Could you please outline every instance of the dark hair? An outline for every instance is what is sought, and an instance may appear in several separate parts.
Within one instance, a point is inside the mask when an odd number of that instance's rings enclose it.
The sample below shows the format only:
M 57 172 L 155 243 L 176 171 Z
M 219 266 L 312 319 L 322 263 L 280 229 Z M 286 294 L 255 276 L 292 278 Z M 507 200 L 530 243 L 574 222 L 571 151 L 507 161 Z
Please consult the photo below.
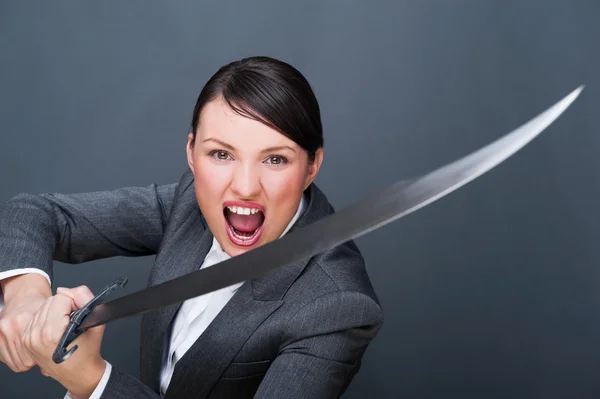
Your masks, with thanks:
M 221 67 L 209 80 L 201 91 L 194 109 L 191 127 L 194 141 L 200 119 L 200 115 L 205 105 L 221 95 L 233 111 L 241 115 L 258 121 L 276 130 L 296 143 L 308 152 L 310 162 L 314 160 L 316 150 L 324 144 L 319 104 L 307 80 L 297 69 L 285 62 L 265 56 L 256 56 L 235 61 Z

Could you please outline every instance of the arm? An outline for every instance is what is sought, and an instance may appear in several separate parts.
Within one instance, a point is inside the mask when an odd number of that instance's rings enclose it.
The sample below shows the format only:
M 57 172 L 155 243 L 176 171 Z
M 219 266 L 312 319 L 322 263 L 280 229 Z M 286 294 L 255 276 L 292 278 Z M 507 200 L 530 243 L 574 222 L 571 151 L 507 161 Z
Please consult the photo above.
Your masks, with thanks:
M 256 393 L 255 398 L 338 398 L 345 390 L 358 370 L 365 350 L 380 328 L 383 320 L 380 307 L 370 298 L 362 294 L 354 292 L 335 292 L 320 297 L 304 307 L 291 319 L 283 336 L 283 346 L 278 357 L 273 362 Z M 112 367 L 105 375 L 105 381 L 99 384 L 90 399 L 123 399 L 127 398 L 160 399 L 159 395 L 137 379 Z
M 334 292 L 320 297 L 304 307 L 289 321 L 289 327 L 283 336 L 283 345 L 278 357 L 274 360 L 257 391 L 255 398 L 336 398 L 341 396 L 359 369 L 361 359 L 368 345 L 378 332 L 383 322 L 382 312 L 377 303 L 365 295 L 355 292 Z
M 39 367 L 43 374 L 54 379 L 67 389 L 66 399 L 115 399 L 134 398 L 159 399 L 159 395 L 134 378 L 120 372 L 102 358 L 100 351 L 101 343 L 105 327 L 104 325 L 91 328 L 74 340 L 73 345 L 79 345 L 77 352 L 67 360 L 59 364 L 55 364 L 52 359 L 52 355 L 69 321 L 68 314 L 72 311 L 79 309 L 95 296 L 85 285 L 71 289 L 59 288 L 55 296 L 47 298 L 33 320 L 24 333 L 23 340 L 24 347 Z
M 113 367 L 106 385 L 98 399 L 127 399 L 131 398 L 148 399 L 159 399 L 162 397 L 159 394 L 153 391 L 147 386 L 137 379 L 129 375 L 118 370 Z
M 125 188 L 109 191 L 74 194 L 21 194 L 8 201 L 0 213 L 0 273 L 19 268 L 34 268 L 45 272 L 52 280 L 52 261 L 56 260 L 66 263 L 77 263 L 114 256 L 139 256 L 152 254 L 157 251 L 174 197 L 177 184 L 169 185 Z
M 106 362 L 106 368 L 98 385 L 92 393 L 87 399 L 128 399 L 132 398 L 147 399 L 160 399 L 161 397 L 137 379 L 114 368 L 110 363 Z M 78 397 L 72 396 L 69 391 L 63 399 L 79 399 Z
M 177 184 L 170 185 L 124 188 L 110 191 L 76 194 L 22 194 L 11 199 L 0 211 L 0 307 L 0 361 L 7 364 L 13 371 L 21 372 L 30 369 L 35 363 L 22 349 L 21 337 L 30 320 L 47 297 L 51 296 L 52 265 L 54 260 L 70 263 L 76 263 L 118 255 L 127 256 L 137 256 L 155 253 L 158 249 L 175 195 Z
M 100 395 L 101 396 L 109 378 L 112 370 L 112 366 L 109 362 L 105 361 L 105 369 L 103 374 L 98 384 L 92 393 L 87 399 L 100 399 Z M 68 390 L 63 399 L 78 399 L 77 397 L 73 397 Z

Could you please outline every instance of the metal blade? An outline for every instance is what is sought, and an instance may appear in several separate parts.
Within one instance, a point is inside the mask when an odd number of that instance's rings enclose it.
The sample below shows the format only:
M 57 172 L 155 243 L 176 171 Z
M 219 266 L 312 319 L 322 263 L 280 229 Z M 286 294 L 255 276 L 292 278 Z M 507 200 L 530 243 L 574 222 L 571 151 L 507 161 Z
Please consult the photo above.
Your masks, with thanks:
M 82 323 L 80 328 L 89 328 L 123 318 L 134 316 L 211 292 L 233 284 L 261 276 L 274 269 L 306 259 L 345 242 L 363 235 L 415 211 L 456 190 L 504 161 L 526 145 L 561 115 L 579 95 L 584 86 L 580 86 L 560 101 L 522 126 L 467 156 L 415 179 L 399 182 L 372 195 L 365 199 L 327 217 L 289 233 L 283 237 L 263 246 L 222 262 L 217 266 L 199 270 L 152 287 L 130 294 L 95 307 Z

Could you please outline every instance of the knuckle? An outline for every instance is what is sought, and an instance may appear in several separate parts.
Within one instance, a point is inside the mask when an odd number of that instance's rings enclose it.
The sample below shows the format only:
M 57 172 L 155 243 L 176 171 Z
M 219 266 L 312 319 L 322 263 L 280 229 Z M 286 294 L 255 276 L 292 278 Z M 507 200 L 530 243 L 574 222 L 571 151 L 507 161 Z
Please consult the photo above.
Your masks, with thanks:
M 67 309 L 70 310 L 72 300 L 70 297 L 59 295 L 57 295 L 54 299 L 53 304 L 52 304 L 50 309 L 55 310 L 59 308 L 61 312 Z
M 20 313 L 15 316 L 15 324 L 19 331 L 23 331 L 31 320 L 33 316 L 29 313 Z
M 27 335 L 23 337 L 21 343 L 22 347 L 26 350 L 29 350 L 30 348 L 30 343 L 31 339 L 29 335 Z
M 76 293 L 83 296 L 85 295 L 86 297 L 93 296 L 92 292 L 89 288 L 89 287 L 85 285 L 81 285 L 81 286 L 75 288 Z
M 85 285 L 81 285 L 79 286 L 75 287 L 72 289 L 78 293 L 82 293 L 86 291 L 84 290 L 90 289 Z
M 23 342 L 22 341 L 23 346 L 27 351 L 31 351 L 33 348 L 33 339 L 31 335 L 26 335 L 28 336 L 24 337 Z
M 40 345 L 40 341 L 38 337 L 36 336 L 32 336 L 29 340 L 27 349 L 32 352 L 36 352 L 35 351 Z
M 27 370 L 31 369 L 32 367 L 36 365 L 36 364 L 31 358 L 27 358 L 23 363 Z
M 0 327 L 0 336 L 2 336 L 6 338 L 7 339 L 11 339 L 13 336 L 18 335 L 18 329 L 16 325 L 15 320 L 11 319 L 7 319 L 9 320 L 4 320 L 4 321 Z
M 4 333 L 5 334 L 8 332 L 10 323 L 10 320 L 5 317 L 1 318 L 0 319 L 0 333 Z

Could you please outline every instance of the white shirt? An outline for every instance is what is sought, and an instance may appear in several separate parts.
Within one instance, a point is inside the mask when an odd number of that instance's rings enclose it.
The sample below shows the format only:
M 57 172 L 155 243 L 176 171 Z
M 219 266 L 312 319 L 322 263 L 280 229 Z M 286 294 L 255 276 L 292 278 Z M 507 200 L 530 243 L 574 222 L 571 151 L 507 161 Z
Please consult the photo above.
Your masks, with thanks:
M 164 395 L 171 380 L 175 365 L 193 344 L 200 335 L 228 302 L 237 290 L 244 283 L 238 283 L 201 296 L 186 300 L 181 306 L 172 323 L 168 352 L 163 356 L 160 383 L 161 394 Z M 206 268 L 230 258 L 228 254 L 223 251 L 217 240 L 213 237 L 213 243 L 200 269 Z
M 237 290 L 244 282 L 241 282 L 207 294 L 184 301 L 173 321 L 168 349 L 163 357 L 160 379 L 160 386 L 161 394 L 164 395 L 170 382 L 176 364 L 199 337 L 233 296 Z M 231 258 L 221 247 L 217 240 L 213 238 L 212 245 L 200 268 L 206 268 Z M 89 399 L 99 399 L 105 388 L 113 366 L 107 361 L 105 371 L 99 383 Z M 31 273 L 38 273 L 44 275 L 50 283 L 49 276 L 40 269 L 26 268 L 0 273 L 0 280 L 20 274 Z M 294 216 L 280 237 L 286 234 L 303 212 L 306 206 L 306 199 L 302 196 L 299 206 Z M 3 305 L 3 297 L 0 292 L 0 312 Z M 63 399 L 73 399 L 68 392 Z

